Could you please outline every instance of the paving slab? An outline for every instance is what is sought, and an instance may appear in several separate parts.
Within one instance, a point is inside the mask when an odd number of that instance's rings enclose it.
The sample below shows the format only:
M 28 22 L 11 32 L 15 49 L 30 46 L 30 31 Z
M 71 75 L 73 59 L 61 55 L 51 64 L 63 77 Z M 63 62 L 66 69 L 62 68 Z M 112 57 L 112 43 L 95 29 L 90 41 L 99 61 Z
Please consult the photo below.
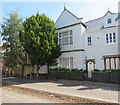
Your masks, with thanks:
M 37 82 L 30 80 L 28 80 L 28 83 L 26 79 L 25 82 L 26 80 L 25 84 L 23 81 L 24 81 L 23 79 L 21 84 L 20 82 L 19 84 L 20 80 L 19 82 L 13 81 L 6 80 L 6 82 L 8 82 L 15 86 L 21 86 L 19 87 L 29 88 L 33 89 L 46 91 L 51 92 L 62 94 L 64 94 L 68 95 L 81 97 L 86 98 L 100 100 L 110 102 L 118 103 L 119 101 L 119 89 L 117 84 L 99 83 L 98 83 L 83 81 L 68 80 L 64 80 L 50 81 L 51 80 L 43 81 L 35 81 Z M 31 81 L 33 82 L 29 82 Z

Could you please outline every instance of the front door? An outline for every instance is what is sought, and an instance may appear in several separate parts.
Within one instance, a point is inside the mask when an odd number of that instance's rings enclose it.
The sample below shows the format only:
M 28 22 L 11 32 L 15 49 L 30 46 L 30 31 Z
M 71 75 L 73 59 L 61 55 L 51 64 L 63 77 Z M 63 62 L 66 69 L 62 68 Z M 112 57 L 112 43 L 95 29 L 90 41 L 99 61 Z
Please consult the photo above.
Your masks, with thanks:
M 92 62 L 88 62 L 88 78 L 92 78 L 92 70 L 94 70 L 94 63 Z

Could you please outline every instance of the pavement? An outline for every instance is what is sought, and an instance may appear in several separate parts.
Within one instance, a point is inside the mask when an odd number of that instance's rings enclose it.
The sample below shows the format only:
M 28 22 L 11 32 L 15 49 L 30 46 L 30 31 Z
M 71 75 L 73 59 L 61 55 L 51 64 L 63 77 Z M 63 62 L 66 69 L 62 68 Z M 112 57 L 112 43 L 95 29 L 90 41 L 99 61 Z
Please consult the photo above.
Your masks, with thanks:
M 3 95 L 2 93 L 2 103 L 58 103 L 58 101 L 52 100 L 48 98 L 44 97 L 39 97 L 31 95 L 26 94 L 21 92 L 17 92 L 10 89 L 11 90 L 3 88 L 2 91 Z
M 58 94 L 62 95 L 66 95 L 70 96 L 83 98 L 95 100 L 107 102 L 112 103 L 120 103 L 119 95 L 120 90 L 119 92 L 118 84 L 102 83 L 88 81 L 84 81 L 68 80 L 55 80 L 57 81 L 51 80 L 41 80 L 25 79 L 21 78 L 7 77 L 3 77 L 3 82 L 10 85 L 19 87 L 24 88 L 36 90 L 40 91 L 44 91 Z

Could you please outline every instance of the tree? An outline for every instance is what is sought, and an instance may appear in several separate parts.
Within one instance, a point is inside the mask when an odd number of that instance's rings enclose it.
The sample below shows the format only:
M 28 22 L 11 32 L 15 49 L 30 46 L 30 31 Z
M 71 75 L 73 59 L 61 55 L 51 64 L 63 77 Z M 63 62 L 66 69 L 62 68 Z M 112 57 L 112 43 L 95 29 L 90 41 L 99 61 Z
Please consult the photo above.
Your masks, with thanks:
M 38 76 L 38 71 L 40 67 L 46 64 L 50 64 L 49 65 L 54 62 L 55 62 L 55 58 L 56 60 L 60 55 L 60 47 L 61 46 L 57 45 L 57 36 L 55 26 L 54 27 L 54 22 L 49 19 L 48 17 L 43 14 L 41 16 L 38 12 L 35 16 L 30 16 L 32 17 L 26 18 L 26 19 L 23 23 L 24 30 L 22 32 L 21 30 L 20 36 L 21 42 L 25 50 L 28 54 L 29 57 L 32 65 L 37 65 L 37 78 Z
M 49 66 L 56 66 L 57 64 L 57 59 L 55 58 L 58 58 L 61 54 L 60 50 L 61 50 L 60 46 L 58 45 L 57 34 L 55 40 L 56 40 L 55 44 L 56 42 L 56 46 L 52 48 L 51 53 L 51 54 L 48 58 L 46 62 L 47 62 L 48 68 L 48 74 L 49 72 Z
M 9 67 L 14 68 L 15 66 L 23 64 L 22 58 L 23 60 L 24 54 L 23 47 L 21 47 L 21 44 L 19 38 L 19 31 L 22 30 L 22 20 L 19 16 L 17 11 L 13 12 L 12 11 L 9 15 L 9 18 L 4 18 L 4 20 L 1 26 L 1 33 L 2 39 L 4 42 L 3 46 L 2 46 L 4 50 L 5 50 L 3 59 L 4 59 L 6 67 Z

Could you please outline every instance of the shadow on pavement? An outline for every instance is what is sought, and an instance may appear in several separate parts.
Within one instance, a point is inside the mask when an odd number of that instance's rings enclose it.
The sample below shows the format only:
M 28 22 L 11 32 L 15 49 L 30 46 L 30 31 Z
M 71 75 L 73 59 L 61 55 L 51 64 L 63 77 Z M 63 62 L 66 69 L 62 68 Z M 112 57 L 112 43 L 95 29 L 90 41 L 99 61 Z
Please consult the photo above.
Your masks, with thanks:
M 53 80 L 43 79 L 37 78 L 39 79 L 33 78 L 29 79 L 31 78 L 19 77 L 4 76 L 3 74 L 2 79 L 2 86 L 18 85 L 22 84 L 26 84 L 39 83 L 46 83 L 44 82 L 48 83 L 46 82 L 56 83 L 58 87 L 71 87 L 80 86 L 82 87 L 76 90 L 81 90 L 85 91 L 83 90 L 99 89 L 106 90 L 115 91 L 119 91 L 120 89 L 118 85 L 118 84 L 101 83 L 95 82 L 84 81 L 72 80 Z

